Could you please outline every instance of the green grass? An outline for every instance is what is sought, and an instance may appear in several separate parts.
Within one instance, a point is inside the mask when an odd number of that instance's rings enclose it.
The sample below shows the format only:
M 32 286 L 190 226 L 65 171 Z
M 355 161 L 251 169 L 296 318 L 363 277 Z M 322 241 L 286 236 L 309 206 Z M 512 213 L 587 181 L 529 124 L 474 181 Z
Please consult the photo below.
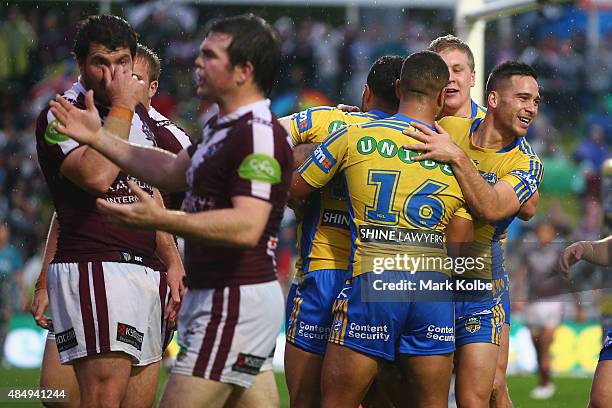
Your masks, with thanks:
M 546 401 L 533 401 L 528 394 L 538 381 L 534 375 L 526 375 L 524 376 L 510 376 L 508 380 L 511 395 L 515 408 L 566 408 L 583 407 L 587 405 L 591 378 L 571 378 L 566 377 L 554 379 L 557 391 L 554 397 Z M 38 369 L 16 369 L 0 368 L 0 389 L 26 387 L 30 388 L 38 386 Z M 281 407 L 288 407 L 288 395 L 283 375 L 279 374 L 276 377 L 281 399 Z M 0 403 L 0 407 L 11 407 L 20 408 L 39 407 L 39 404 L 19 403 Z M 165 371 L 161 376 L 158 391 L 159 395 L 167 378 Z

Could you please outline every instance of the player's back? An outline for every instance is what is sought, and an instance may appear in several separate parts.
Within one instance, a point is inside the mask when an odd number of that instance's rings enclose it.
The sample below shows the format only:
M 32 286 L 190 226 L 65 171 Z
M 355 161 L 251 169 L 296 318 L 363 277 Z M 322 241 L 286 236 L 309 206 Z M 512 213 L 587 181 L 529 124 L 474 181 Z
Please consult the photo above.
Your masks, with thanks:
M 370 259 L 372 255 L 383 256 L 388 249 L 390 257 L 397 252 L 399 246 L 404 254 L 437 257 L 446 255 L 443 242 L 443 232 L 450 219 L 456 214 L 471 219 L 465 210 L 463 196 L 450 166 L 432 161 L 415 162 L 411 160 L 417 153 L 403 149 L 402 145 L 415 142 L 402 133 L 412 119 L 400 113 L 388 118 L 348 127 L 333 134 L 316 150 L 312 160 L 324 174 L 335 166 L 344 171 L 350 203 L 349 208 L 352 223 L 351 230 L 354 250 L 353 257 L 353 277 L 371 271 Z M 316 187 L 321 183 L 309 176 L 317 173 L 301 170 L 303 178 L 311 185 Z M 308 161 L 303 167 L 309 167 Z
M 350 230 L 345 187 L 343 177 L 337 176 L 328 184 L 320 190 L 313 193 L 309 199 L 309 204 L 299 216 L 298 231 L 298 247 L 299 255 L 296 265 L 296 279 L 301 280 L 304 274 L 316 270 L 347 269 L 351 248 Z M 364 123 L 389 117 L 385 112 L 374 110 L 367 112 L 345 112 L 335 108 L 322 106 L 307 109 L 291 116 L 291 123 L 290 136 L 293 144 L 308 143 L 321 143 L 332 133 L 348 125 Z

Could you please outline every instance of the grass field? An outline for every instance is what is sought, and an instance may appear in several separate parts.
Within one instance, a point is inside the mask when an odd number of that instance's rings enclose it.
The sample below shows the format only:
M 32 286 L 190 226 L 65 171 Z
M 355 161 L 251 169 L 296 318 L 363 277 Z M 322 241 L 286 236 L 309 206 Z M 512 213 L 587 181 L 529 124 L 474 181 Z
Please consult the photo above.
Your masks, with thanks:
M 569 408 L 586 407 L 591 380 L 587 378 L 556 378 L 557 394 L 548 401 L 534 401 L 529 396 L 530 391 L 536 383 L 536 377 L 532 375 L 524 376 L 511 376 L 508 381 L 515 408 Z M 0 389 L 26 387 L 36 387 L 38 382 L 38 369 L 14 369 L 0 368 Z M 277 380 L 281 397 L 281 407 L 288 407 L 288 395 L 283 376 L 279 374 Z M 14 407 L 18 408 L 39 407 L 39 404 L 17 403 L 0 403 L 0 407 Z M 165 372 L 161 378 L 158 392 L 161 392 L 166 379 Z

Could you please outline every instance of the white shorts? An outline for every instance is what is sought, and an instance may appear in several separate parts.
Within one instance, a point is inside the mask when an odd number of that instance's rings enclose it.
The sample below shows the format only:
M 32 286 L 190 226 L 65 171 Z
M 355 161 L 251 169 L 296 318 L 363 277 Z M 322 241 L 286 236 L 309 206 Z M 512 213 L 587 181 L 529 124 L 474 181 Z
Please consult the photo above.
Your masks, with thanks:
M 47 286 L 53 329 L 48 335 L 48 339 L 55 338 L 60 356 L 60 361 L 65 364 L 82 357 L 117 351 L 124 352 L 133 357 L 135 366 L 144 366 L 161 360 L 164 340 L 167 335 L 163 314 L 168 295 L 165 275 L 141 265 L 127 263 L 105 262 L 81 262 L 79 263 L 55 263 L 50 265 L 47 280 Z
M 550 301 L 539 301 L 528 304 L 525 310 L 526 322 L 530 328 L 553 328 L 558 326 L 562 323 L 564 307 L 564 302 L 552 300 Z
M 178 341 L 181 349 L 171 373 L 193 376 L 247 387 L 251 386 L 258 372 L 271 370 L 276 339 L 282 328 L 284 317 L 284 298 L 278 280 L 265 283 L 213 289 L 189 289 L 182 302 L 178 326 Z

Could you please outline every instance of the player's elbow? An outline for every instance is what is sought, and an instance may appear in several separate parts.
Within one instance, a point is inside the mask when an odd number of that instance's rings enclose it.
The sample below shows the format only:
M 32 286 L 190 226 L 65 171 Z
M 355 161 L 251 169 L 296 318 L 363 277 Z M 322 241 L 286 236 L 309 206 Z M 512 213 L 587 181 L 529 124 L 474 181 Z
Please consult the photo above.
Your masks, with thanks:
M 536 207 L 531 205 L 524 205 L 519 212 L 518 217 L 520 219 L 523 221 L 528 221 L 534 217 L 536 213 Z
M 98 175 L 84 179 L 80 186 L 89 193 L 96 196 L 101 196 L 105 194 L 108 190 L 112 184 L 113 180 L 108 181 L 108 178 L 102 175 Z

